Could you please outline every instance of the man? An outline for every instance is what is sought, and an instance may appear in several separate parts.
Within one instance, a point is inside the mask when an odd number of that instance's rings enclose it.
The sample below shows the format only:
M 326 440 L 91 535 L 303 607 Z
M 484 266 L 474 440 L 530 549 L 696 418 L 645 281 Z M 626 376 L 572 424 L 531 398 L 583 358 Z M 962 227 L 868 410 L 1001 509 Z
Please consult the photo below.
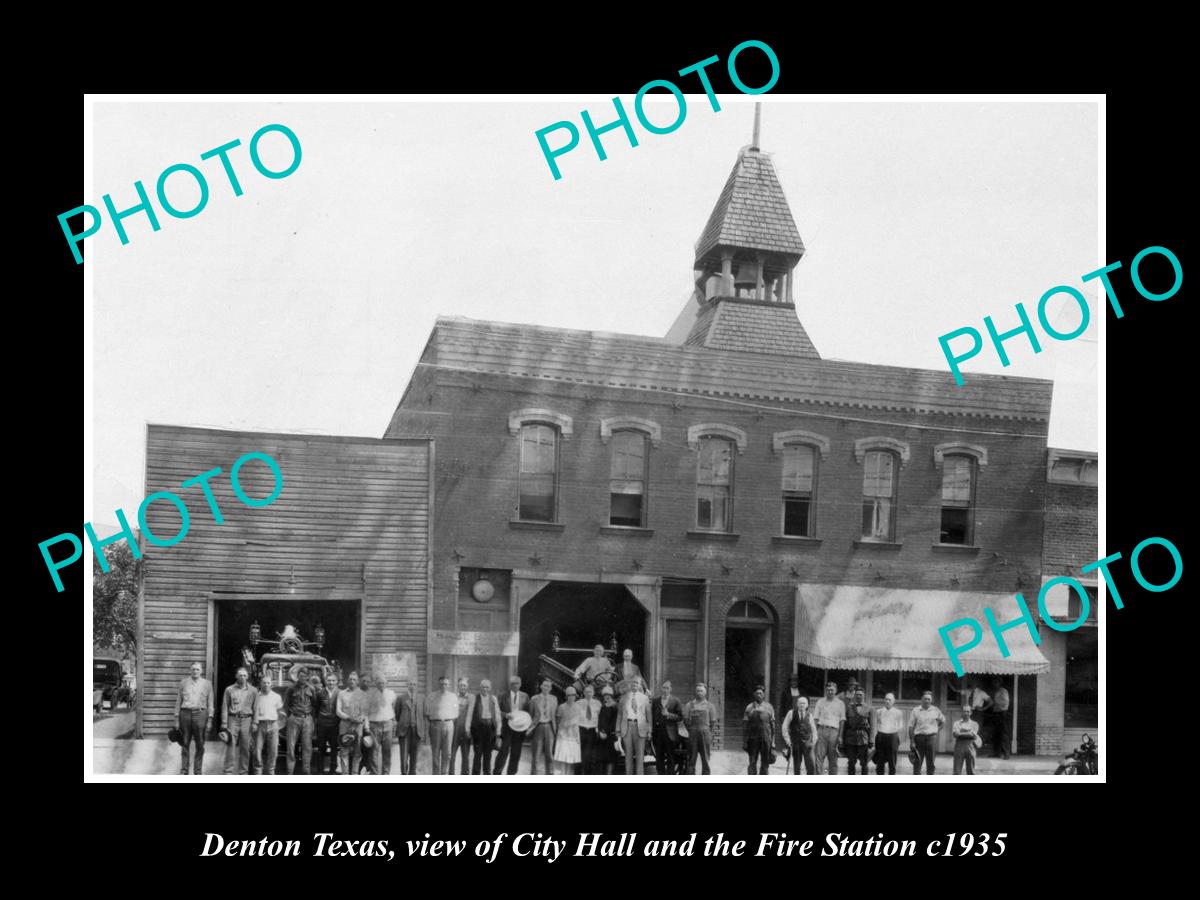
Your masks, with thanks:
M 347 688 L 337 694 L 335 709 L 338 720 L 339 753 L 341 762 L 342 775 L 358 775 L 362 765 L 361 746 L 367 710 L 366 695 L 359 689 L 359 674 L 352 670 L 347 677 Z M 342 740 L 345 735 L 351 736 L 353 740 Z
M 705 683 L 698 683 L 695 688 L 695 698 L 687 703 L 683 710 L 683 716 L 687 723 L 688 731 L 688 755 L 687 774 L 694 775 L 697 756 L 701 761 L 703 775 L 710 775 L 711 739 L 711 728 L 717 724 L 717 711 L 715 705 L 707 700 L 707 692 Z
M 639 675 L 630 682 L 628 691 L 621 700 L 618 716 L 618 728 L 625 755 L 626 775 L 644 775 L 644 760 L 645 740 L 651 733 L 652 724 L 650 718 L 649 702 L 642 692 L 643 684 Z
M 451 683 L 449 676 L 444 675 L 439 678 L 439 689 L 428 698 L 426 708 L 429 721 L 428 733 L 432 756 L 432 775 L 449 775 L 455 723 L 458 717 L 459 706 L 457 697 L 450 687 Z
M 181 774 L 189 775 L 189 755 L 193 757 L 194 775 L 201 775 L 203 770 L 204 743 L 208 725 L 214 714 L 214 698 L 211 683 L 202 677 L 203 668 L 201 662 L 194 662 L 190 668 L 190 675 L 182 680 L 176 695 L 174 705 L 181 735 Z M 190 748 L 194 742 L 195 748 L 193 756 Z
M 1004 759 L 1009 759 L 1009 746 L 1008 713 L 1011 701 L 1009 693 L 1000 678 L 995 678 L 992 683 L 993 691 L 992 696 L 993 702 L 991 712 L 991 736 L 993 747 L 993 756 L 999 756 Z
M 532 698 L 529 704 L 529 712 L 533 720 L 532 737 L 531 775 L 536 775 L 540 756 L 544 766 L 544 774 L 549 775 L 553 774 L 553 765 L 552 754 L 557 725 L 557 698 L 551 693 L 552 683 L 548 677 L 540 681 L 540 693 Z
M 629 691 L 634 681 L 641 679 L 640 668 L 632 662 L 633 657 L 632 650 L 626 648 L 623 652 L 622 662 L 615 673 L 619 680 L 617 686 L 618 694 L 624 694 Z
M 979 732 L 979 723 L 972 719 L 973 708 L 965 701 L 961 713 L 961 718 L 952 725 L 952 734 L 955 740 L 953 755 L 953 775 L 960 775 L 965 765 L 967 775 L 974 776 L 975 750 L 975 742 Z
M 945 722 L 941 711 L 932 705 L 932 692 L 926 691 L 922 693 L 921 706 L 913 710 L 910 719 L 909 730 L 910 742 L 916 753 L 917 762 L 914 768 L 914 774 L 920 774 L 921 762 L 925 760 L 926 774 L 933 775 L 935 771 L 935 758 L 937 737 Z
M 311 774 L 311 761 L 314 726 L 313 715 L 317 692 L 312 685 L 306 667 L 299 667 L 296 673 L 296 680 L 284 698 L 284 710 L 287 717 L 286 731 L 287 749 L 287 775 L 294 774 L 297 750 L 299 748 L 302 774 L 307 775 Z
M 884 696 L 884 706 L 877 710 L 874 719 L 875 766 L 877 775 L 883 775 L 886 766 L 888 775 L 895 775 L 901 733 L 904 721 L 903 711 L 895 707 L 895 694 L 890 692 Z
M 656 770 L 659 775 L 668 775 L 675 774 L 674 752 L 675 746 L 679 739 L 678 723 L 682 718 L 682 705 L 678 698 L 671 695 L 672 683 L 667 680 L 662 683 L 660 690 L 661 696 L 653 701 L 651 706 L 652 728 L 652 745 L 656 763 Z
M 512 775 L 517 773 L 525 732 L 512 729 L 510 722 L 513 714 L 519 711 L 525 711 L 530 701 L 529 695 L 520 690 L 522 682 L 520 677 L 514 675 L 509 680 L 509 690 L 500 699 L 500 706 L 503 722 L 500 748 L 492 774 L 501 774 L 507 760 L 507 774 Z
M 585 684 L 591 684 L 597 676 L 614 671 L 612 663 L 608 658 L 603 645 L 598 644 L 593 647 L 593 656 L 584 660 L 575 670 L 576 677 L 582 679 Z
M 397 735 L 401 741 L 400 755 L 401 761 L 401 773 L 405 775 L 417 775 L 417 765 L 420 743 L 428 737 L 428 721 L 426 717 L 426 699 L 424 695 L 416 692 L 414 684 L 409 683 L 396 702 L 395 710 Z
M 990 715 L 993 704 L 991 697 L 982 689 L 976 679 L 971 679 L 968 689 L 963 692 L 963 703 L 972 709 L 972 719 L 981 726 Z
M 775 732 L 775 715 L 773 707 L 765 698 L 765 687 L 760 684 L 755 686 L 753 694 L 754 699 L 746 708 L 744 713 L 745 749 L 749 756 L 748 775 L 768 775 Z M 756 760 L 759 765 L 756 773 Z
M 844 703 L 837 695 L 837 683 L 829 681 L 825 689 L 825 697 L 817 701 L 813 715 L 817 728 L 817 741 L 815 749 L 815 761 L 819 774 L 827 767 L 827 775 L 837 775 L 838 746 L 842 743 L 843 732 L 846 720 L 846 708 Z
M 802 763 L 806 774 L 812 777 L 816 772 L 816 766 L 813 754 L 813 750 L 816 740 L 816 728 L 813 721 L 813 717 L 809 711 L 809 702 L 806 696 L 800 695 L 795 700 L 793 708 L 786 714 L 780 728 L 784 742 L 790 749 L 794 774 L 800 775 Z
M 595 699 L 595 686 L 589 683 L 584 686 L 582 699 L 578 701 L 580 708 L 578 725 L 579 729 L 582 761 L 581 766 L 582 774 L 587 775 L 594 774 L 596 769 L 595 758 L 595 747 L 598 740 L 597 733 L 597 726 L 601 705 L 600 701 Z
M 470 754 L 472 742 L 467 714 L 470 701 L 469 692 L 469 680 L 465 678 L 459 678 L 457 685 L 458 692 L 457 696 L 458 710 L 454 726 L 449 759 L 449 772 L 453 772 L 456 752 L 461 754 L 460 775 L 469 775 L 470 760 Z
M 235 676 L 235 683 L 226 688 L 223 695 L 221 710 L 221 726 L 231 735 L 225 751 L 224 774 L 234 774 L 241 775 L 248 775 L 254 733 L 252 723 L 257 692 L 248 682 L 249 675 L 246 667 L 238 667 Z
M 485 678 L 480 681 L 480 689 L 478 695 L 471 697 L 466 710 L 466 719 L 469 724 L 469 734 L 474 750 L 474 758 L 471 771 L 473 775 L 492 775 L 491 761 L 498 739 L 498 730 L 501 719 L 500 707 L 496 697 L 492 693 L 492 686 L 490 680 Z
M 375 676 L 373 687 L 367 694 L 367 725 L 373 741 L 369 768 L 370 774 L 388 776 L 390 772 L 395 724 L 395 711 L 396 695 L 388 686 L 386 678 L 382 673 Z
M 270 670 L 266 670 L 260 680 L 260 685 L 255 697 L 254 712 L 251 722 L 255 738 L 254 747 L 254 763 L 259 775 L 275 775 L 277 763 L 280 713 L 283 706 L 283 697 L 273 690 L 273 678 Z
M 848 760 L 847 774 L 854 775 L 856 762 L 860 765 L 860 774 L 868 775 L 868 759 L 871 742 L 870 734 L 873 710 L 865 702 L 865 691 L 860 687 L 855 690 L 852 703 L 847 710 L 843 739 Z
M 339 718 L 337 712 L 337 701 L 340 693 L 337 676 L 331 672 L 326 677 L 324 686 L 316 692 L 314 707 L 314 747 L 316 755 L 316 769 L 318 774 L 337 774 L 339 750 Z

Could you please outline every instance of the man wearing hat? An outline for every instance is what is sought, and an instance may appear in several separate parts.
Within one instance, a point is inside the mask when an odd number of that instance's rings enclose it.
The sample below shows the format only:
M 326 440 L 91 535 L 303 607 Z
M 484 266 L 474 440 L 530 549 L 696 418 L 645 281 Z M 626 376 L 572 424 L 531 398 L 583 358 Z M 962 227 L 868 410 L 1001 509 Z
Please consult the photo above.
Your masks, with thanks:
M 498 699 L 503 722 L 501 737 L 501 746 L 493 770 L 493 774 L 500 774 L 504 769 L 507 760 L 507 774 L 517 774 L 525 734 L 524 729 L 514 729 L 511 724 L 514 714 L 518 712 L 526 712 L 530 699 L 527 693 L 520 690 L 522 681 L 519 676 L 514 675 L 509 680 L 509 690 Z
M 359 775 L 362 763 L 361 745 L 366 715 L 366 694 L 359 690 L 359 674 L 352 670 L 347 677 L 347 688 L 338 693 L 336 703 L 336 712 L 339 722 L 338 731 L 339 751 L 342 773 L 348 775 Z
M 748 775 L 768 775 L 774 739 L 776 721 L 773 707 L 765 698 L 765 687 L 759 683 L 754 690 L 754 699 L 746 708 L 744 715 L 745 739 L 745 748 L 749 756 Z M 756 760 L 758 764 L 756 773 Z
M 221 709 L 221 727 L 227 731 L 229 738 L 225 752 L 224 775 L 234 774 L 236 762 L 236 775 L 248 775 L 253 737 L 252 723 L 257 692 L 248 682 L 248 671 L 244 666 L 236 670 L 235 683 L 225 688 Z
M 294 774 L 298 748 L 301 764 L 301 771 L 305 776 L 311 773 L 312 740 L 313 736 L 313 714 L 316 692 L 309 679 L 307 669 L 299 665 L 294 674 L 295 682 L 287 692 L 284 701 L 284 708 L 287 718 L 286 732 L 287 748 L 287 774 Z
M 214 714 L 214 699 L 211 683 L 202 677 L 203 666 L 199 661 L 191 664 L 189 677 L 182 679 L 175 698 L 175 713 L 178 720 L 182 750 L 181 757 L 181 774 L 189 775 L 189 755 L 193 760 L 194 774 L 201 775 L 203 771 L 204 741 L 208 725 Z M 190 753 L 193 742 L 195 746 L 194 756 Z
M 279 720 L 283 702 L 281 695 L 273 690 L 273 678 L 269 669 L 263 673 L 255 699 L 253 716 L 251 722 L 255 738 L 254 749 L 254 764 L 259 775 L 275 775 L 278 750 Z

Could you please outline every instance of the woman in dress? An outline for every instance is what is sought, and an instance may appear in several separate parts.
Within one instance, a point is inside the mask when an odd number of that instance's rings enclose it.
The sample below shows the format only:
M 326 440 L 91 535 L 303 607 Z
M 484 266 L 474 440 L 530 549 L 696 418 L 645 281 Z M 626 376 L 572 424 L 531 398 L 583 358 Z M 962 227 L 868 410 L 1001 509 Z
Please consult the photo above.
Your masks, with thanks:
M 602 703 L 597 726 L 597 741 L 594 747 L 594 761 L 597 772 L 602 771 L 607 775 L 612 775 L 617 758 L 615 745 L 618 710 L 612 687 L 607 685 L 602 690 Z
M 580 739 L 578 726 L 580 711 L 575 686 L 568 686 L 565 691 L 566 699 L 557 709 L 557 729 L 552 757 L 555 763 L 555 774 L 569 775 L 574 774 L 575 766 L 582 761 Z

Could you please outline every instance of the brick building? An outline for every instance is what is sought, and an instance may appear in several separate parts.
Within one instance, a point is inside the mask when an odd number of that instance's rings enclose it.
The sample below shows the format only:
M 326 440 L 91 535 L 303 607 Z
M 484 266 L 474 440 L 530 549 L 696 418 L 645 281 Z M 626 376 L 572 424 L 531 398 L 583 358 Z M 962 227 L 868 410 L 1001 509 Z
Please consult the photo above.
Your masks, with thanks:
M 437 445 L 430 651 L 431 671 L 494 681 L 518 672 L 528 684 L 549 659 L 572 668 L 594 644 L 631 649 L 652 687 L 668 677 L 683 697 L 702 679 L 725 714 L 723 743 L 733 747 L 753 685 L 763 683 L 775 703 L 794 672 L 808 695 L 819 695 L 825 679 L 857 678 L 874 698 L 893 690 L 907 709 L 929 688 L 945 709 L 961 690 L 936 629 L 991 606 L 1001 621 L 1017 617 L 1013 593 L 1040 584 L 1050 381 L 976 374 L 958 388 L 947 373 L 823 359 L 798 318 L 793 270 L 805 251 L 769 155 L 752 146 L 743 149 L 695 248 L 695 292 L 666 338 L 558 329 L 447 317 L 439 318 L 390 424 L 386 437 L 432 437 Z M 1022 727 L 1021 687 L 1048 664 L 1026 633 L 1013 629 L 1008 659 L 988 640 L 963 658 L 968 672 L 1006 680 Z
M 1058 755 L 1079 745 L 1084 731 L 1096 736 L 1098 724 L 1098 631 L 1097 572 L 1081 573 L 1080 568 L 1104 556 L 1098 550 L 1097 453 L 1050 448 L 1047 455 L 1042 584 L 1058 576 L 1071 576 L 1083 585 L 1089 597 L 1090 611 L 1083 625 L 1067 633 L 1041 626 L 1042 651 L 1050 662 L 1050 671 L 1037 679 L 1036 740 L 1032 749 L 1039 754 Z M 1047 612 L 1064 625 L 1079 620 L 1082 601 L 1065 583 L 1052 586 L 1046 596 Z

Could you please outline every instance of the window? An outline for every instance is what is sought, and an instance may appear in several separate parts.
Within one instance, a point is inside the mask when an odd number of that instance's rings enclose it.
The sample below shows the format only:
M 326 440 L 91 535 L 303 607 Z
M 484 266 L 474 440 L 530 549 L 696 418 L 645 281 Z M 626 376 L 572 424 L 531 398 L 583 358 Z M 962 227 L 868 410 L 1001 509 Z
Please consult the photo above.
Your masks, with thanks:
M 788 445 L 783 448 L 782 492 L 783 498 L 783 535 L 788 536 L 814 537 L 814 512 L 817 457 L 814 447 L 805 445 Z
M 863 540 L 889 542 L 894 538 L 895 455 L 889 451 L 871 450 L 864 453 L 864 475 L 862 529 Z
M 1094 627 L 1082 627 L 1066 634 L 1066 650 L 1064 716 L 1064 725 L 1069 728 L 1095 728 L 1098 724 L 1098 629 Z
M 521 435 L 518 519 L 527 521 L 554 522 L 556 517 L 557 469 L 558 465 L 557 431 L 554 427 L 543 424 L 525 424 L 519 429 Z
M 731 531 L 732 483 L 734 448 L 733 442 L 722 437 L 700 437 L 697 482 L 697 529 L 724 532 Z
M 872 675 L 872 698 L 882 700 L 887 693 L 891 693 L 899 700 L 920 700 L 922 693 L 927 690 L 932 690 L 933 681 L 931 673 L 914 672 L 884 671 L 875 670 Z
M 646 451 L 647 439 L 643 433 L 635 431 L 617 431 L 612 434 L 611 442 L 612 448 L 610 478 L 610 525 L 616 526 L 645 527 L 646 463 L 647 455 Z
M 971 543 L 973 519 L 972 510 L 974 479 L 974 458 L 964 455 L 945 455 L 943 466 L 943 473 L 940 534 L 939 541 L 944 544 L 955 544 L 966 545 Z

